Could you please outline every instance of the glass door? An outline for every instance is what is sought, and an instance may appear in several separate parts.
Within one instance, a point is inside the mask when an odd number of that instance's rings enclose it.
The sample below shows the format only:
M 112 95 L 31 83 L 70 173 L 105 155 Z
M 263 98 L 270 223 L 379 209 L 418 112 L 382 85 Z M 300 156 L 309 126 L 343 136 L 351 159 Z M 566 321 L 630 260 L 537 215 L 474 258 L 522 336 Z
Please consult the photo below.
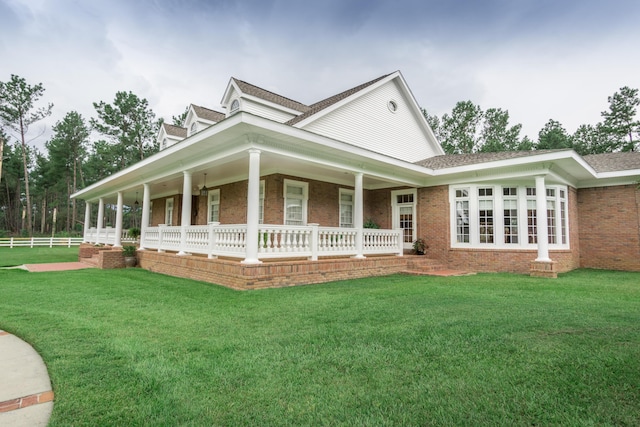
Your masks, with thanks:
M 393 224 L 394 228 L 401 228 L 403 231 L 403 247 L 406 249 L 411 249 L 413 244 L 417 237 L 416 228 L 416 201 L 417 197 L 415 188 L 411 190 L 404 190 L 392 191 L 392 200 Z

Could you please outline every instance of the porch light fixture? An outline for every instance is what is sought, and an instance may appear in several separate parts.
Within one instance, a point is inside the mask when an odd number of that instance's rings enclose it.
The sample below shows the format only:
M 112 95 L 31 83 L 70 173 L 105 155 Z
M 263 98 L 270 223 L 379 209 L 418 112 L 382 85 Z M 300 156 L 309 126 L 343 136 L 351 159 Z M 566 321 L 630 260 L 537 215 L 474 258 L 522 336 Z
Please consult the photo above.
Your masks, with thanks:
M 139 203 L 137 199 L 138 193 L 137 191 L 136 194 L 136 198 L 134 204 L 136 208 L 139 206 Z
M 206 173 L 204 173 L 204 184 L 202 188 L 200 190 L 200 196 L 207 196 L 208 194 L 208 190 L 206 186 Z

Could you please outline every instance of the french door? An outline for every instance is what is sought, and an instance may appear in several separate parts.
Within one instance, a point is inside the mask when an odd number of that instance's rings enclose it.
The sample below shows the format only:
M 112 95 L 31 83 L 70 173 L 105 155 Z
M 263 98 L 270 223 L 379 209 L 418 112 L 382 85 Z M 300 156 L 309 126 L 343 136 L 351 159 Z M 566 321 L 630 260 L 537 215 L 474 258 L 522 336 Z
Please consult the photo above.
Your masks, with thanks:
M 417 193 L 415 189 L 403 190 L 392 191 L 391 195 L 392 201 L 392 219 L 394 228 L 401 228 L 403 231 L 403 247 L 406 249 L 411 249 L 413 244 L 417 237 L 416 228 L 416 219 L 417 221 L 416 209 Z

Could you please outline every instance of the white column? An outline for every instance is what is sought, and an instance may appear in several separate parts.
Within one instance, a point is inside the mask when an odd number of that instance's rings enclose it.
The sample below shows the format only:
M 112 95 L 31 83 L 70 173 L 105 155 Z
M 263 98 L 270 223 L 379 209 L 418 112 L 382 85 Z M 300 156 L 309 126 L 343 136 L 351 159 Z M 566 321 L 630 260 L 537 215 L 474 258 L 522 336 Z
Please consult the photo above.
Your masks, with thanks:
M 100 235 L 103 227 L 104 217 L 104 198 L 99 198 L 98 214 L 96 230 L 96 243 L 101 243 L 100 240 Z
M 85 201 L 85 207 L 84 228 L 84 233 L 83 240 L 84 244 L 89 242 L 88 235 L 90 230 L 91 220 L 91 203 L 87 201 L 86 203 Z
M 149 220 L 150 194 L 150 187 L 148 183 L 143 183 L 143 191 L 142 212 L 140 228 L 141 229 L 140 238 L 140 250 L 144 250 L 146 228 L 147 229 L 149 225 Z
M 114 247 L 121 247 L 121 240 L 123 228 L 123 194 L 120 190 L 117 194 L 117 202 L 116 223 L 115 236 Z
M 547 206 L 546 197 L 545 176 L 536 176 L 535 180 L 536 184 L 536 207 L 537 229 L 537 234 L 538 256 L 535 261 L 542 262 L 550 262 L 548 244 L 548 235 Z
M 363 254 L 363 173 L 359 172 L 355 174 L 354 207 L 354 226 L 357 230 L 356 239 L 356 256 L 353 258 L 366 258 Z
M 182 204 L 181 227 L 181 235 L 180 250 L 177 255 L 190 255 L 186 250 L 187 240 L 187 227 L 191 225 L 191 212 L 192 192 L 191 188 L 192 186 L 192 172 L 188 171 L 183 171 L 183 191 Z
M 262 262 L 258 259 L 259 225 L 259 202 L 260 198 L 259 194 L 260 184 L 260 150 L 256 149 L 249 149 L 249 163 L 247 199 L 247 224 L 246 247 L 246 258 L 240 263 L 247 264 L 257 264 Z

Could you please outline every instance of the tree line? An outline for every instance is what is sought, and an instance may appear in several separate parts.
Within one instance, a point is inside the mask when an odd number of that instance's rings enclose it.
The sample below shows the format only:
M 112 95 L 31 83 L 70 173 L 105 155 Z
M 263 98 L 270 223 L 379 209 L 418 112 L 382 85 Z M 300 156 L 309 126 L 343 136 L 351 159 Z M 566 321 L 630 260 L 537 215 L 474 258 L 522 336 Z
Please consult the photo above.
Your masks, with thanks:
M 446 154 L 459 154 L 485 152 L 555 149 L 573 149 L 581 155 L 623 151 L 636 151 L 640 149 L 640 121 L 637 116 L 637 109 L 640 104 L 637 90 L 625 86 L 608 98 L 608 109 L 601 113 L 602 121 L 596 124 L 581 124 L 573 134 L 569 133 L 558 120 L 550 119 L 539 132 L 535 141 L 526 136 L 520 136 L 522 124 L 510 125 L 508 111 L 498 108 L 490 108 L 485 111 L 471 101 L 459 101 L 450 113 L 446 113 L 439 117 L 422 110 Z
M 86 118 L 76 111 L 69 111 L 53 126 L 51 138 L 44 143 L 44 153 L 32 146 L 33 138 L 29 128 L 52 114 L 53 104 L 43 102 L 45 89 L 41 83 L 30 84 L 20 76 L 12 75 L 8 81 L 0 83 L 0 234 L 25 235 L 56 233 L 81 234 L 85 204 L 69 197 L 73 193 L 145 158 L 159 150 L 155 138 L 162 123 L 150 107 L 147 100 L 129 91 L 116 92 L 113 102 L 94 101 L 95 116 Z M 638 90 L 624 87 L 608 98 L 609 108 L 602 113 L 602 123 L 581 125 L 572 135 L 568 133 L 559 121 L 551 120 L 539 131 L 537 141 L 520 135 L 522 125 L 510 125 L 508 111 L 500 108 L 484 109 L 470 101 L 459 101 L 451 112 L 438 117 L 422 111 L 447 154 L 501 151 L 572 148 L 581 154 L 639 150 L 640 122 L 636 114 L 639 103 Z M 127 206 L 124 227 L 136 226 L 136 212 Z M 188 109 L 173 118 L 174 124 L 183 126 Z M 115 223 L 115 211 L 108 205 L 106 209 L 107 223 Z

